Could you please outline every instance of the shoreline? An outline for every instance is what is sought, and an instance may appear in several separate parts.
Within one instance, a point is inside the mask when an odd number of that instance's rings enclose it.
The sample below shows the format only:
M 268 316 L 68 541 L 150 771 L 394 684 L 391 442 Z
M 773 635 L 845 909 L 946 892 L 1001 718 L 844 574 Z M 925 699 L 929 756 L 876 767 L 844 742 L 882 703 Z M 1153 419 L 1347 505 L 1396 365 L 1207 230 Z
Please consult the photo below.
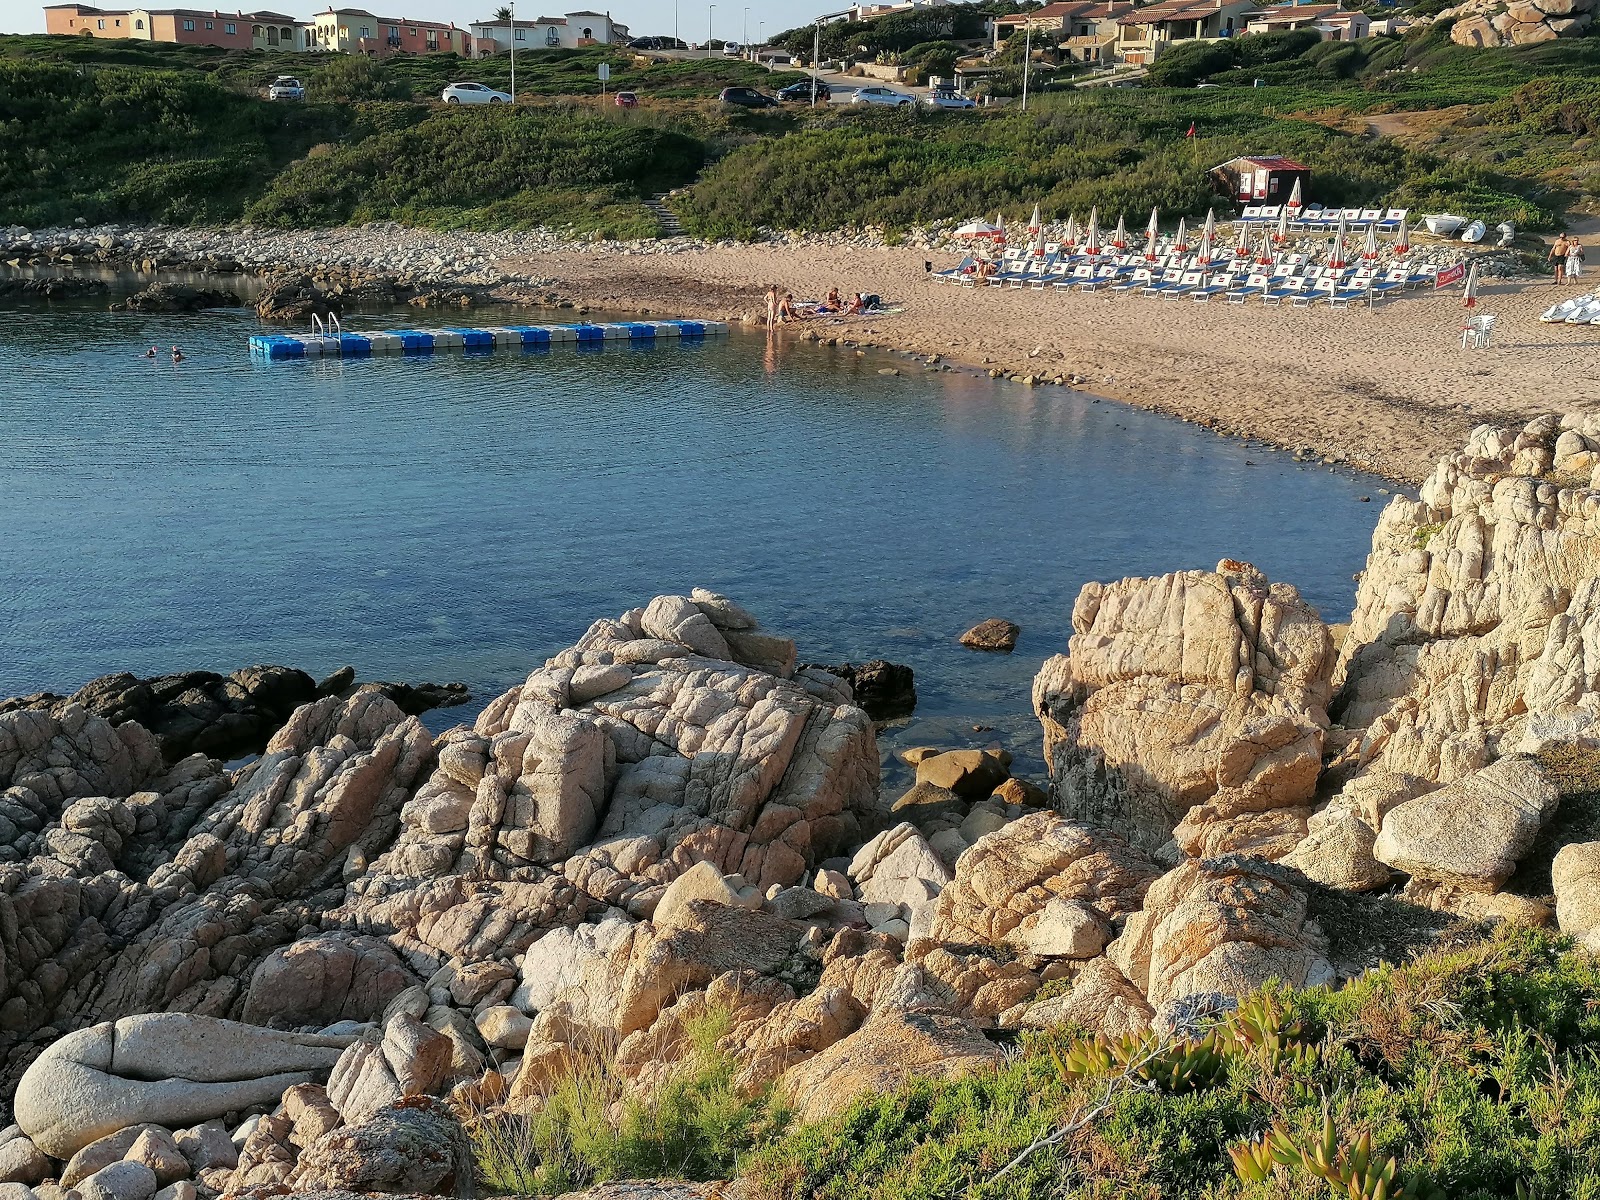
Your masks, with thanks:
M 1400 295 L 1371 310 L 1286 309 L 1025 290 L 959 288 L 936 282 L 923 269 L 928 260 L 940 269 L 952 254 L 916 246 L 888 248 L 869 236 L 834 235 L 750 244 L 693 242 L 569 243 L 545 233 L 443 233 L 384 224 L 311 232 L 116 227 L 38 232 L 34 246 L 99 245 L 95 258 L 47 256 L 33 266 L 191 272 L 221 260 L 252 276 L 284 272 L 408 279 L 415 288 L 463 287 L 483 302 L 716 318 L 758 328 L 762 293 L 772 281 L 802 297 L 825 294 L 829 287 L 876 292 L 905 310 L 871 317 L 804 319 L 772 335 L 889 351 L 1014 379 L 1063 386 L 1293 453 L 1298 461 L 1362 470 L 1400 484 L 1419 484 L 1437 459 L 1478 424 L 1516 424 L 1548 409 L 1600 408 L 1600 377 L 1592 370 L 1600 339 L 1589 327 L 1543 326 L 1536 317 L 1550 302 L 1581 290 L 1527 277 L 1482 281 L 1479 311 L 1499 315 L 1493 347 L 1465 353 L 1457 341 L 1464 310 L 1457 292 Z

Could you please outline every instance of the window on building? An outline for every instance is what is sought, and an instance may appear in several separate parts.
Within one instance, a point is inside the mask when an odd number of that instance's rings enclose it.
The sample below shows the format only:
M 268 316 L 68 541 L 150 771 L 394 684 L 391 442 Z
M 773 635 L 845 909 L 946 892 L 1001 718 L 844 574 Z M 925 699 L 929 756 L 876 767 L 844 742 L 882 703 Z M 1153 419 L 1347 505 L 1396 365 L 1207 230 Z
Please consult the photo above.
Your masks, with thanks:
M 559 32 L 555 27 L 551 27 L 547 30 L 546 39 L 547 46 L 559 46 L 560 42 Z
M 431 30 L 427 32 L 426 39 L 427 46 L 432 49 L 437 49 L 438 43 L 438 36 L 436 32 Z
M 224 32 L 229 35 L 233 35 L 236 34 L 236 23 L 230 22 L 224 23 Z
M 135 19 L 135 28 L 138 30 L 144 30 L 144 23 L 142 19 Z
M 346 39 L 349 35 L 349 27 L 340 25 L 338 29 L 339 36 Z
M 417 27 L 407 27 L 407 36 L 414 38 L 418 35 Z
M 259 25 L 252 26 L 252 37 L 258 39 L 262 38 L 264 35 L 263 27 Z
M 515 40 L 520 41 L 526 41 L 527 30 L 519 28 L 515 30 Z
M 121 24 L 120 19 L 115 19 L 114 22 L 115 27 L 120 28 Z
M 205 26 L 206 30 L 210 31 L 214 29 L 214 25 L 212 21 L 206 21 Z
M 364 25 L 360 27 L 360 36 L 364 38 L 372 36 L 371 35 L 370 27 Z
M 193 19 L 185 19 L 183 23 L 183 30 L 191 32 L 195 30 L 195 23 Z
M 105 27 L 105 22 L 102 18 L 97 21 L 97 28 L 100 30 L 104 30 L 106 26 Z

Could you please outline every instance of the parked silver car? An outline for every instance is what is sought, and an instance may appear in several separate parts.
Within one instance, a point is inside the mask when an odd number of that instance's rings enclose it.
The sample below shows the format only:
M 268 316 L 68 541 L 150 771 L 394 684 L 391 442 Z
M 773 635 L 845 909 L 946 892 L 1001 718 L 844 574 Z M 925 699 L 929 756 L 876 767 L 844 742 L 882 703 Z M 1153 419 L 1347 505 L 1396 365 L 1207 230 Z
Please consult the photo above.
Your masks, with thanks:
M 857 89 L 850 98 L 849 103 L 857 105 L 879 105 L 905 107 L 915 104 L 915 99 L 912 95 L 882 86 L 870 86 Z
M 284 75 L 277 77 L 268 88 L 268 100 L 305 100 L 305 89 L 298 78 Z

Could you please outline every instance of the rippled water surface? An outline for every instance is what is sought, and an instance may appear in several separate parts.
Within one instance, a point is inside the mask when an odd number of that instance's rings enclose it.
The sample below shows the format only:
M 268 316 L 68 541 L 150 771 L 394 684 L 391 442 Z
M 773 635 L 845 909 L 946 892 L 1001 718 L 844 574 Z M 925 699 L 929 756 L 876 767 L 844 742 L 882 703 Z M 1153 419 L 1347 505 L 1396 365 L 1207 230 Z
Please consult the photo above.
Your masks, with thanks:
M 1037 727 L 1028 714 L 1028 682 L 1041 659 L 1066 647 L 1072 602 L 1082 582 L 1246 559 L 1300 587 L 1331 621 L 1346 617 L 1377 509 L 1379 481 L 1336 474 L 1112 403 L 957 374 L 878 375 L 888 359 L 741 336 L 702 344 L 537 353 L 259 364 L 245 353 L 254 314 L 138 315 L 74 306 L 0 308 L 0 694 L 71 689 L 106 671 L 158 672 L 282 661 L 318 673 L 352 662 L 363 678 L 468 681 L 480 704 L 582 633 L 590 620 L 696 584 L 730 593 L 819 662 L 884 656 L 915 667 L 922 707 L 893 741 L 1001 739 L 1036 762 Z M 1009 616 L 1025 629 L 1014 656 L 981 656 L 955 645 L 961 630 L 987 616 Z M 189 360 L 142 359 L 147 346 L 179 343 Z M 410 314 L 369 319 L 376 328 L 429 322 Z

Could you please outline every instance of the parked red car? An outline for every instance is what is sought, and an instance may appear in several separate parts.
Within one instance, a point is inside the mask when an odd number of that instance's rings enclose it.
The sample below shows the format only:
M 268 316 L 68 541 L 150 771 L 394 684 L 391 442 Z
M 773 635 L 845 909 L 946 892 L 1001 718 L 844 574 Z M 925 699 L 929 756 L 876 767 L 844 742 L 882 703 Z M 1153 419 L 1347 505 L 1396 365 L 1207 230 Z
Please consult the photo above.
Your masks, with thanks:
M 638 97 L 633 91 L 618 91 L 615 96 L 615 104 L 620 107 L 631 108 L 638 106 Z

